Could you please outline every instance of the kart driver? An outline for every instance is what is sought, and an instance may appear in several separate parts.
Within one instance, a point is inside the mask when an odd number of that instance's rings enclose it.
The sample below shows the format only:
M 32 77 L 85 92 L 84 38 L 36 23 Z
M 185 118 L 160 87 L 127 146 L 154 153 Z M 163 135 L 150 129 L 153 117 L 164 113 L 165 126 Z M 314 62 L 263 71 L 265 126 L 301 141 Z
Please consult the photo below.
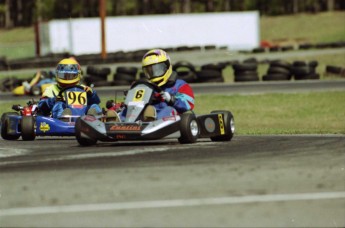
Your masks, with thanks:
M 149 50 L 143 57 L 142 62 L 142 68 L 145 75 L 149 81 L 156 84 L 162 89 L 162 93 L 157 93 L 155 97 L 158 97 L 161 101 L 148 106 L 144 111 L 143 121 L 150 121 L 163 118 L 163 117 L 172 116 L 183 113 L 194 109 L 194 96 L 193 91 L 189 84 L 182 80 L 177 78 L 177 73 L 173 71 L 169 56 L 164 50 L 158 49 Z M 125 107 L 120 113 L 120 119 L 124 121 L 127 111 Z M 109 112 L 113 111 L 109 109 L 107 115 L 110 116 Z
M 72 110 L 66 107 L 66 102 L 64 102 L 64 98 L 58 96 L 61 89 L 75 85 L 79 85 L 83 87 L 87 94 L 87 114 L 94 115 L 101 114 L 102 111 L 99 105 L 100 100 L 96 92 L 89 87 L 84 85 L 80 84 L 81 76 L 81 69 L 79 63 L 73 58 L 66 58 L 61 60 L 58 64 L 56 68 L 56 80 L 57 84 L 52 85 L 46 88 L 42 95 L 38 104 L 38 107 L 41 113 L 48 116 L 52 113 L 52 118 L 59 118 L 63 115 L 72 115 Z

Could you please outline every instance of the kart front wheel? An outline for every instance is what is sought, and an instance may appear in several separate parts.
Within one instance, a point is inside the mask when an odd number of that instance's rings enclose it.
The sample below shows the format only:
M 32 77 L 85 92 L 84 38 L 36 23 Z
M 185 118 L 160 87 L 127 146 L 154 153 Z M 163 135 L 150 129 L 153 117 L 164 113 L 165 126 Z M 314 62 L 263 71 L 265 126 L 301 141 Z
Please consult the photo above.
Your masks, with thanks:
M 83 135 L 81 131 L 81 120 L 79 117 L 76 121 L 75 126 L 75 132 L 76 138 L 78 142 L 81 146 L 91 146 L 96 144 L 97 142 L 97 140 L 96 139 L 92 139 L 81 136 Z
M 35 140 L 36 135 L 35 134 L 35 121 L 33 116 L 23 116 L 21 120 L 21 125 L 22 139 L 25 141 L 30 141 Z
M 225 134 L 212 137 L 211 138 L 212 141 L 230 141 L 232 138 L 234 134 L 235 130 L 234 118 L 231 112 L 227 111 L 213 111 L 210 113 L 223 114 L 223 122 L 225 133 Z
M 8 113 L 4 113 L 1 117 L 1 137 L 6 140 L 16 140 L 21 136 L 19 135 L 14 135 L 8 134 L 9 126 L 9 120 L 8 116 L 11 115 L 16 115 L 18 116 L 19 114 L 15 112 L 6 112 Z
M 182 144 L 194 143 L 196 142 L 199 135 L 199 131 L 200 131 L 198 123 L 196 117 L 193 113 L 185 113 L 181 115 L 180 128 L 180 133 L 181 135 L 179 139 L 178 137 L 178 141 Z

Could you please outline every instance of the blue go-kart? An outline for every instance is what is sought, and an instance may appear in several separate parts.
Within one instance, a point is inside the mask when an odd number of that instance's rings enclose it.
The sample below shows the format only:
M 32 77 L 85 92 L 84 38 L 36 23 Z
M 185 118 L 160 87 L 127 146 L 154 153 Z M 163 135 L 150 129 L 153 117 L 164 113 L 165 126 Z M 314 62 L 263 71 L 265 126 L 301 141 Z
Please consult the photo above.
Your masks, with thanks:
M 63 115 L 59 119 L 48 116 L 41 115 L 36 102 L 32 101 L 28 101 L 27 106 L 13 105 L 12 109 L 17 112 L 7 112 L 2 114 L 1 119 L 1 137 L 6 140 L 18 140 L 21 136 L 23 140 L 27 141 L 34 140 L 36 136 L 75 136 L 75 120 L 79 117 L 86 114 L 87 108 L 87 94 L 82 86 L 77 85 L 70 87 L 64 88 L 59 92 L 58 96 L 63 97 L 67 107 L 72 110 L 72 115 Z

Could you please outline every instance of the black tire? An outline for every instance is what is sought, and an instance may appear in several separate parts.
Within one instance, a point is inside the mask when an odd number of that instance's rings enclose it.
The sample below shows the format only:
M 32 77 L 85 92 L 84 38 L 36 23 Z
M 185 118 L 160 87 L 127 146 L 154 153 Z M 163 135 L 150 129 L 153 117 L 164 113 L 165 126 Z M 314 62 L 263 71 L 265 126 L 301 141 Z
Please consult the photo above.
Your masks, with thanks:
M 93 84 L 91 83 L 102 81 L 106 81 L 105 79 L 97 77 L 90 75 L 86 75 L 84 76 L 83 76 L 82 80 L 88 85 Z
M 264 75 L 262 78 L 263 81 L 273 81 L 286 80 L 290 80 L 291 78 L 291 76 L 289 75 L 280 73 L 280 74 L 278 73 L 274 73 L 276 74 L 272 74 Z
M 267 74 L 276 74 L 274 73 L 285 74 L 289 75 L 291 74 L 290 70 L 282 67 L 272 66 L 270 66 L 267 71 Z
M 129 74 L 125 73 L 115 73 L 114 76 L 114 81 L 119 80 L 124 80 L 129 81 L 131 82 L 136 80 L 136 76 L 134 75 Z
M 1 137 L 6 140 L 16 140 L 21 136 L 19 135 L 9 135 L 8 132 L 8 124 L 9 126 L 8 120 L 9 122 L 8 116 L 11 115 L 19 115 L 18 113 L 14 112 L 8 112 L 3 114 L 2 113 L 1 120 Z
M 235 71 L 234 73 L 235 77 L 258 77 L 259 75 L 257 71 Z
M 179 79 L 181 79 L 187 82 L 188 83 L 194 83 L 196 80 L 196 74 L 194 72 L 190 71 L 184 71 L 178 72 L 177 70 L 178 78 Z
M 104 81 L 96 81 L 98 82 L 94 82 L 92 83 L 94 87 L 101 87 L 112 86 L 112 82 Z
M 103 77 L 108 75 L 109 73 L 110 75 L 111 69 L 108 67 L 103 67 L 101 68 L 93 66 L 88 66 L 86 70 L 86 74 L 97 76 Z
M 208 64 L 205 64 L 201 66 L 201 70 L 213 70 L 217 71 L 222 72 L 223 68 L 224 70 L 224 65 L 220 64 L 212 63 Z
M 235 132 L 235 127 L 233 114 L 231 112 L 223 110 L 216 110 L 211 112 L 212 113 L 216 113 L 218 114 L 223 113 L 224 117 L 224 122 L 225 134 L 223 135 L 213 137 L 209 138 L 213 141 L 229 141 L 232 139 Z
M 320 75 L 316 73 L 312 73 L 310 74 L 303 75 L 297 76 L 295 76 L 295 80 L 316 80 L 320 79 Z
M 255 81 L 259 81 L 259 77 L 257 75 L 253 74 L 254 75 L 239 75 L 235 76 L 234 81 L 237 82 L 242 82 Z
M 76 121 L 75 126 L 75 132 L 76 138 L 78 142 L 80 145 L 81 146 L 91 146 L 96 144 L 97 142 L 97 140 L 95 139 L 91 139 L 82 137 L 81 132 L 81 120 L 79 117 Z
M 293 67 L 292 70 L 292 74 L 296 77 L 294 78 L 302 77 L 309 74 L 315 73 L 315 68 L 314 68 L 307 66 L 302 67 L 302 66 L 300 67 Z
M 181 144 L 185 144 L 194 143 L 197 141 L 200 131 L 200 129 L 198 125 L 198 122 L 194 113 L 183 113 L 181 116 L 180 127 L 180 131 L 181 135 L 178 139 L 178 140 Z
M 341 74 L 342 71 L 344 71 L 344 68 L 336 66 L 328 65 L 326 65 L 325 71 L 327 72 L 325 73 L 337 74 Z
M 187 61 L 179 61 L 172 66 L 172 67 L 174 71 L 178 71 L 178 69 L 183 69 L 185 68 L 190 70 L 191 71 L 196 72 L 195 68 L 193 64 Z
M 126 80 L 116 80 L 112 82 L 111 81 L 111 86 L 124 86 L 131 85 L 131 82 Z
M 116 69 L 116 73 L 121 73 L 134 76 L 134 79 L 138 71 L 138 68 L 134 67 L 117 67 Z
M 279 67 L 284 68 L 290 70 L 291 68 L 291 64 L 289 62 L 282 60 L 272 60 L 274 61 L 270 61 L 270 66 L 273 67 Z
M 35 133 L 35 122 L 34 117 L 30 116 L 23 116 L 21 120 L 21 125 L 22 139 L 25 141 L 30 141 L 34 140 L 36 136 Z
M 294 67 L 303 67 L 307 66 L 307 63 L 304 61 L 294 61 L 293 64 Z
M 214 70 L 200 70 L 202 71 L 197 71 L 196 75 L 198 80 L 201 79 L 201 80 L 206 79 L 204 80 L 208 79 L 221 78 L 222 76 L 221 72 Z
M 250 62 L 248 63 L 236 63 L 232 65 L 232 66 L 235 71 L 256 71 L 258 66 L 257 63 Z

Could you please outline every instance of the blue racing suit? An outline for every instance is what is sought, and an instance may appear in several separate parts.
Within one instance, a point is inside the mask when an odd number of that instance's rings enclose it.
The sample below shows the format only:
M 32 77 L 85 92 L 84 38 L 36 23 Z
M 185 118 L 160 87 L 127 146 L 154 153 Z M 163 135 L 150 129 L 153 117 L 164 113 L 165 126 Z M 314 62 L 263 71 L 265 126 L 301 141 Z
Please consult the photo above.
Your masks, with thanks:
M 157 119 L 160 119 L 164 117 L 178 115 L 176 114 L 181 114 L 187 111 L 193 110 L 194 106 L 194 94 L 192 89 L 188 83 L 183 80 L 177 78 L 177 73 L 173 72 L 168 81 L 165 85 L 161 86 L 162 91 L 170 93 L 174 98 L 171 102 L 166 102 L 162 99 L 160 102 L 156 102 L 152 104 L 155 108 L 157 112 Z M 123 122 L 125 120 L 127 109 L 125 108 L 120 114 L 120 118 Z M 161 95 L 157 92 L 154 96 L 158 97 Z
M 42 95 L 38 104 L 39 109 L 43 115 L 49 116 L 51 112 L 53 118 L 59 118 L 62 114 L 63 111 L 66 107 L 66 102 L 65 102 L 61 100 L 57 99 L 59 92 L 62 88 L 57 85 L 59 84 L 55 84 L 46 88 Z M 87 93 L 87 112 L 90 108 L 94 108 L 97 112 L 97 113 L 101 113 L 102 111 L 99 105 L 100 104 L 100 100 L 96 92 L 89 87 L 85 86 L 86 85 L 81 85 Z

